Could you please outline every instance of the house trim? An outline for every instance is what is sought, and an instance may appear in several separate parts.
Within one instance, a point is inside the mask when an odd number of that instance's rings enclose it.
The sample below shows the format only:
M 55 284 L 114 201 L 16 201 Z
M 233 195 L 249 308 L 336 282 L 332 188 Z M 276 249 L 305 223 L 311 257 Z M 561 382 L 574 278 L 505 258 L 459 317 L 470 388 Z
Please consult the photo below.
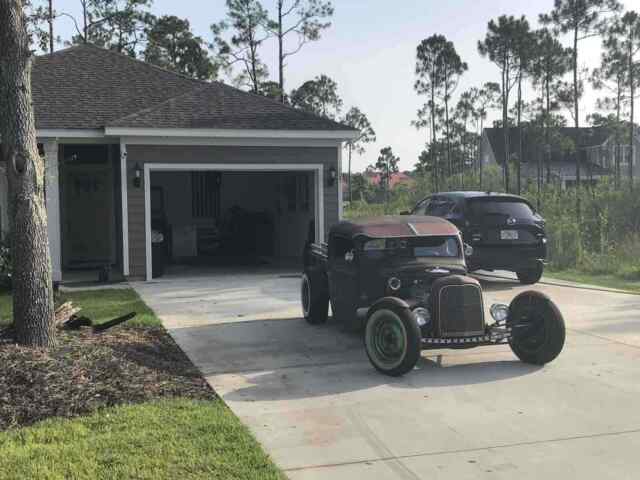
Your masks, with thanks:
M 43 145 L 45 157 L 45 173 L 46 177 L 45 186 L 45 195 L 47 219 L 47 224 L 49 247 L 52 270 L 52 279 L 56 282 L 61 281 L 62 277 L 61 246 L 61 226 L 60 203 L 59 174 L 59 165 L 58 142 L 54 140 L 48 140 Z
M 122 141 L 120 143 L 120 163 L 121 185 L 121 206 L 122 210 L 121 217 L 122 243 L 122 273 L 125 277 L 129 275 L 129 271 L 130 267 L 129 262 L 129 241 L 128 208 L 128 194 L 127 171 L 127 144 Z
M 251 171 L 256 172 L 279 171 L 310 171 L 315 173 L 315 205 L 316 241 L 324 241 L 324 166 L 320 164 L 240 164 L 236 163 L 228 164 L 198 163 L 194 164 L 172 163 L 144 163 L 144 211 L 145 219 L 145 276 L 147 281 L 152 280 L 152 255 L 151 232 L 151 218 L 150 205 L 151 201 L 150 182 L 151 171 L 240 171 L 244 172 Z
M 164 137 L 219 138 L 244 138 L 279 139 L 320 139 L 347 140 L 355 138 L 358 134 L 358 131 L 346 130 L 272 130 L 248 129 L 209 129 L 187 128 L 145 128 L 105 127 L 105 135 L 110 136 Z
M 232 146 L 287 147 L 335 147 L 342 144 L 342 140 L 336 139 L 317 139 L 295 138 L 244 138 L 218 137 L 214 138 L 196 137 L 159 137 L 143 136 L 139 137 L 127 136 L 122 137 L 122 139 L 129 145 L 179 146 Z
M 105 137 L 104 129 L 37 129 L 36 134 L 37 138 L 101 138 Z

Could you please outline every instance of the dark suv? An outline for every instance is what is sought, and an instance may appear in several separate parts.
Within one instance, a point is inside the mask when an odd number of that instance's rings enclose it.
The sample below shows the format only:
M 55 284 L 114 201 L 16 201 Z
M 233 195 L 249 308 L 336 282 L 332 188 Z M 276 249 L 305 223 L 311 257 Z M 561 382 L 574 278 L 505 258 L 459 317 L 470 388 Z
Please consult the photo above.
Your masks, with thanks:
M 547 240 L 544 228 L 544 220 L 527 200 L 519 196 L 489 192 L 447 192 L 432 195 L 419 202 L 411 212 L 412 215 L 426 215 L 442 217 L 455 224 L 462 233 L 464 241 L 473 247 L 473 254 L 466 258 L 469 270 L 492 270 L 497 269 L 514 271 L 522 284 L 534 284 L 541 278 L 547 253 Z

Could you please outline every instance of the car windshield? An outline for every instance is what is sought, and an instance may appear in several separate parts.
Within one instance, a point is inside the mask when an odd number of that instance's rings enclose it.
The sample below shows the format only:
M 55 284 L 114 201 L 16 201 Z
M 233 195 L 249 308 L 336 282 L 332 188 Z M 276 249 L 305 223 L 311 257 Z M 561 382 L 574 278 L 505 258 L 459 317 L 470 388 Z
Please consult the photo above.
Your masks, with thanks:
M 391 239 L 378 239 L 370 240 L 365 243 L 363 248 L 365 255 L 374 258 L 389 254 L 413 258 L 436 257 L 460 257 L 460 251 L 458 238 L 454 236 L 426 236 L 426 237 Z
M 505 200 L 495 199 L 491 199 L 487 200 L 474 200 L 469 202 L 471 214 L 476 217 L 481 217 L 489 215 L 495 215 L 508 216 L 516 218 L 529 218 L 533 216 L 534 212 L 526 202 L 512 199 Z

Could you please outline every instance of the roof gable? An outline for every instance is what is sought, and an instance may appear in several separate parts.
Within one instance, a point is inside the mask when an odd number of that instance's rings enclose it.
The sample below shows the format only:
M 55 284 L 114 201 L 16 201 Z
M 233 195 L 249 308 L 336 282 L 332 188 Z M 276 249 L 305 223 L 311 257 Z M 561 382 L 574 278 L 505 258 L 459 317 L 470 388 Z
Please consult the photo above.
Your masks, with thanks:
M 171 98 L 164 102 L 109 123 L 108 127 L 199 129 L 275 129 L 298 130 L 349 130 L 350 128 L 328 119 L 316 116 L 262 96 L 249 93 L 218 82 L 214 82 L 201 85 L 181 95 Z
M 197 81 L 167 71 L 136 60 L 121 54 L 90 45 L 79 45 L 35 59 L 32 75 L 32 88 L 36 125 L 38 129 L 83 129 L 102 128 L 111 121 L 164 101 L 200 85 Z
M 351 131 L 351 127 L 290 107 L 272 99 L 242 91 L 219 82 L 206 82 L 189 78 L 113 51 L 87 44 L 75 46 L 36 58 L 32 73 L 32 88 L 37 129 L 100 129 L 108 127 L 175 129 L 213 129 L 318 130 Z

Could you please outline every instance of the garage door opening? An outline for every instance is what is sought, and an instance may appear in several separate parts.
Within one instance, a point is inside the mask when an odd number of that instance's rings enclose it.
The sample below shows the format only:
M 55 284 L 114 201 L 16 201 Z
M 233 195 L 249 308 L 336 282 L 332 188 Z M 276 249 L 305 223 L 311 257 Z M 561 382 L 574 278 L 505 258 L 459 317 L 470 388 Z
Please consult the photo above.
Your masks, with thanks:
M 166 272 L 179 273 L 187 268 L 208 268 L 238 266 L 286 265 L 299 261 L 305 244 L 309 238 L 315 239 L 318 228 L 318 214 L 321 210 L 318 192 L 320 172 L 310 170 L 287 170 L 237 171 L 208 169 L 188 170 L 165 170 L 159 168 L 144 172 L 148 182 L 144 192 L 148 195 L 152 269 L 147 266 L 147 277 L 158 277 Z

